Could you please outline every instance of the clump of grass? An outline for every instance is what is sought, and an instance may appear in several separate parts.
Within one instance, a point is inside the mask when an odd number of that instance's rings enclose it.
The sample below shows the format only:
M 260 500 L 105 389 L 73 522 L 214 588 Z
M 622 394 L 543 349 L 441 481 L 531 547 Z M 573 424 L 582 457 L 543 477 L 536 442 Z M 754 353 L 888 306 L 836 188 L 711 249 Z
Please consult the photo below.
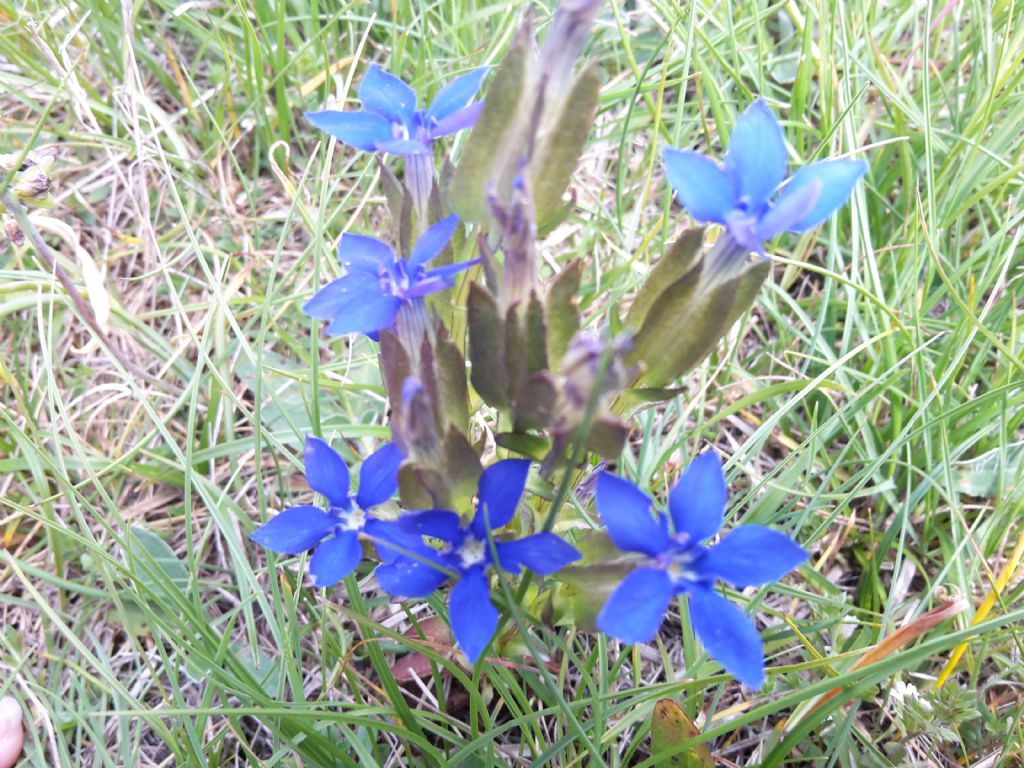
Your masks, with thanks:
M 798 160 L 860 149 L 871 161 L 870 179 L 844 215 L 779 255 L 770 288 L 673 405 L 643 414 L 634 447 L 623 459 L 634 477 L 665 477 L 680 454 L 714 439 L 729 457 L 733 517 L 786 527 L 815 555 L 814 566 L 756 609 L 765 629 L 773 676 L 763 696 L 742 695 L 672 621 L 652 647 L 626 650 L 603 638 L 555 631 L 539 638 L 554 660 L 548 677 L 523 664 L 484 664 L 472 675 L 415 634 L 440 603 L 402 610 L 353 580 L 328 595 L 305 586 L 300 567 L 269 565 L 245 537 L 265 514 L 298 498 L 300 440 L 310 428 L 347 439 L 358 454 L 383 435 L 384 397 L 372 349 L 365 341 L 323 347 L 296 308 L 323 282 L 333 240 L 345 227 L 383 228 L 372 167 L 320 141 L 298 118 L 302 110 L 344 95 L 366 63 L 379 60 L 428 92 L 454 68 L 495 62 L 514 31 L 522 9 L 515 3 L 368 4 L 120 5 L 89 0 L 58 9 L 0 1 L 0 69 L 5 85 L 0 152 L 56 143 L 55 208 L 33 219 L 86 298 L 81 253 L 96 260 L 112 310 L 107 342 L 95 336 L 53 272 L 28 249 L 0 255 L 0 471 L 3 694 L 15 694 L 29 715 L 27 765 L 650 765 L 649 716 L 660 697 L 679 700 L 723 761 L 777 766 L 790 757 L 853 765 L 899 765 L 911 759 L 1014 765 L 1021 752 L 1021 578 L 1009 576 L 989 619 L 970 625 L 971 614 L 863 669 L 850 669 L 866 649 L 952 592 L 976 606 L 1003 568 L 1019 536 L 1022 469 L 1020 307 L 1022 23 L 1013 3 L 954 3 L 931 11 L 911 2 L 772 6 L 654 1 L 632 10 L 609 4 L 591 48 L 605 71 L 597 133 L 574 183 L 580 210 L 549 238 L 546 259 L 587 258 L 585 309 L 597 318 L 657 258 L 680 224 L 657 177 L 661 144 L 721 149 L 724 130 L 756 93 L 778 107 Z M 931 711 L 898 709 L 888 696 L 893 680 L 915 682 Z M 422 653 L 430 675 L 399 684 L 391 666 L 410 650 Z M 960 642 L 968 649 L 950 684 L 928 686 Z M 837 687 L 843 692 L 813 711 L 806 702 Z

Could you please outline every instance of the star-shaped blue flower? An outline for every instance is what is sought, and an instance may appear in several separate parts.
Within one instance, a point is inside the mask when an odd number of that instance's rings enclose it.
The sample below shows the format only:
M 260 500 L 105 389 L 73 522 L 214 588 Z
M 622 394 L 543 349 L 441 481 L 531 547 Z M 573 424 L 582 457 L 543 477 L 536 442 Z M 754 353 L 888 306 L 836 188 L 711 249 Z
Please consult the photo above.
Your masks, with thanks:
M 433 140 L 474 125 L 482 109 L 483 102 L 470 103 L 478 91 L 486 74 L 486 68 L 476 69 L 455 79 L 441 90 L 427 109 L 417 110 L 417 95 L 405 82 L 375 65 L 370 66 L 359 88 L 359 95 L 364 111 L 332 111 L 308 112 L 305 116 L 314 125 L 350 147 L 364 151 L 409 155 L 430 154 Z
M 672 597 L 684 593 L 688 595 L 691 625 L 705 647 L 732 675 L 753 688 L 759 688 L 764 678 L 763 646 L 757 628 L 742 611 L 715 591 L 715 581 L 721 579 L 739 588 L 773 582 L 806 560 L 809 555 L 784 533 L 751 524 L 734 529 L 711 548 L 700 543 L 717 533 L 722 524 L 727 491 L 720 460 L 713 451 L 695 458 L 669 494 L 669 515 L 661 511 L 652 516 L 652 499 L 632 483 L 607 472 L 599 474 L 596 492 L 597 510 L 617 548 L 645 555 L 645 561 L 628 575 L 613 592 L 597 618 L 597 628 L 628 643 L 646 642 L 655 637 Z
M 311 578 L 316 587 L 329 587 L 352 573 L 362 559 L 362 548 L 359 537 L 362 532 L 374 539 L 401 543 L 410 541 L 392 522 L 370 517 L 368 511 L 390 499 L 397 490 L 397 471 L 403 457 L 394 443 L 386 444 L 366 459 L 360 467 L 358 492 L 351 495 L 349 470 L 343 459 L 322 439 L 307 435 L 304 457 L 306 478 L 312 489 L 328 499 L 327 510 L 310 505 L 292 507 L 284 510 L 254 532 L 250 538 L 255 542 L 279 554 L 298 554 L 315 547 L 309 566 Z M 384 561 L 393 550 L 381 546 L 380 552 Z
M 731 135 L 723 167 L 707 157 L 691 151 L 667 147 L 663 153 L 666 177 L 680 202 L 696 221 L 724 224 L 728 235 L 749 251 L 760 252 L 763 244 L 785 230 L 801 232 L 820 224 L 849 198 L 854 186 L 867 170 L 867 163 L 849 159 L 817 162 L 799 169 L 778 192 L 787 175 L 787 155 L 781 126 L 763 101 L 758 99 L 738 119 Z
M 451 287 L 458 273 L 478 263 L 477 259 L 427 270 L 426 265 L 444 249 L 458 224 L 458 216 L 453 214 L 429 227 L 415 244 L 408 259 L 398 258 L 391 246 L 373 237 L 348 233 L 341 237 L 338 248 L 338 260 L 347 271 L 346 275 L 333 281 L 318 292 L 302 307 L 305 313 L 316 318 L 331 321 L 327 328 L 328 335 L 363 333 L 373 336 L 381 330 L 392 328 L 402 303 L 421 301 L 425 296 Z
M 376 569 L 376 577 L 381 586 L 391 594 L 404 597 L 424 597 L 430 595 L 451 576 L 456 580 L 449 596 L 449 618 L 454 637 L 471 663 L 476 661 L 490 642 L 497 628 L 499 613 L 491 601 L 487 572 L 494 564 L 513 575 L 525 568 L 542 575 L 550 574 L 581 558 L 581 553 L 554 533 L 540 533 L 509 541 L 495 541 L 493 545 L 499 559 L 494 562 L 489 533 L 506 525 L 512 520 L 522 496 L 529 468 L 528 460 L 508 459 L 498 462 L 484 470 L 479 481 L 477 511 L 471 523 L 465 527 L 456 513 L 439 509 L 411 513 L 399 518 L 398 524 L 403 530 L 443 541 L 441 550 L 422 545 L 414 551 L 415 556 L 400 556 Z

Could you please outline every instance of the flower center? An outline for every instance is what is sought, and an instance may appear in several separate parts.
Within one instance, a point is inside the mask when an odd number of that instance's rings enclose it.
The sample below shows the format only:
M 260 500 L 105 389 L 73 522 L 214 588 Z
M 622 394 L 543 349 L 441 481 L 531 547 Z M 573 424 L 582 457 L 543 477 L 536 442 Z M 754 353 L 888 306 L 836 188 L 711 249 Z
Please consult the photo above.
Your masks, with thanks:
M 381 267 L 379 273 L 379 284 L 382 293 L 402 299 L 408 299 L 410 289 L 422 272 L 422 268 L 418 268 L 412 276 L 408 273 L 406 261 L 400 259 L 389 267 Z
M 691 567 L 696 559 L 691 547 L 678 541 L 677 545 L 664 555 L 663 567 L 674 585 L 690 582 L 699 581 L 698 575 Z
M 461 568 L 468 569 L 486 561 L 487 557 L 487 551 L 486 542 L 477 539 L 472 536 L 467 536 L 457 550 Z
M 393 138 L 397 140 L 407 140 L 409 137 L 409 132 L 407 127 L 401 122 L 395 122 L 391 124 Z
M 345 531 L 361 531 L 365 526 L 367 519 L 367 513 L 357 506 L 354 506 L 350 511 L 341 518 L 340 525 L 341 529 Z

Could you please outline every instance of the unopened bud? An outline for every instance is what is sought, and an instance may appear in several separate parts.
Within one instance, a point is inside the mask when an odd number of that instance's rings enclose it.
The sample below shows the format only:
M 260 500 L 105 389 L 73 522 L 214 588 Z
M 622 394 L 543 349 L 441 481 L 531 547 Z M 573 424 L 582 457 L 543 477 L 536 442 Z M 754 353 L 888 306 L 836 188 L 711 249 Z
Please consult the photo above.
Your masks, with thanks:
M 619 391 L 628 385 L 636 370 L 624 364 L 623 358 L 631 348 L 631 339 L 624 335 L 609 341 L 593 330 L 585 329 L 575 334 L 561 362 L 561 374 L 564 378 L 563 395 L 571 409 L 584 409 L 589 401 L 594 388 L 599 387 L 600 397 Z M 610 343 L 611 359 L 602 377 L 601 373 L 602 360 Z
M 5 241 L 10 243 L 16 247 L 21 247 L 24 243 L 24 235 L 21 229 L 17 223 L 13 218 L 5 218 L 4 223 L 4 237 Z
M 15 175 L 13 190 L 16 196 L 23 200 L 37 200 L 48 196 L 51 184 L 50 177 L 38 166 L 33 165 Z

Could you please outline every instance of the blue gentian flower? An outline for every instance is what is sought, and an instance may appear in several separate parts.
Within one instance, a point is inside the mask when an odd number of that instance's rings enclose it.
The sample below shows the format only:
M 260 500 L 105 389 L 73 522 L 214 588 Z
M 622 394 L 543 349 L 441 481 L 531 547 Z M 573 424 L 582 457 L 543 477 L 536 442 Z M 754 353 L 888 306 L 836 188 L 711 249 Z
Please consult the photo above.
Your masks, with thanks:
M 359 95 L 364 111 L 323 111 L 306 113 L 305 117 L 316 126 L 345 144 L 358 150 L 406 155 L 424 155 L 430 153 L 433 140 L 474 125 L 482 109 L 483 102 L 470 103 L 478 91 L 486 74 L 486 68 L 476 69 L 455 79 L 441 90 L 427 109 L 417 110 L 417 95 L 405 82 L 375 65 L 370 66 L 359 88 Z
M 707 157 L 691 151 L 667 147 L 663 154 L 666 177 L 680 202 L 696 221 L 723 224 L 729 236 L 748 251 L 760 252 L 763 244 L 785 230 L 801 232 L 820 224 L 849 198 L 855 184 L 867 170 L 866 162 L 846 159 L 812 163 L 798 170 L 773 198 L 787 174 L 787 155 L 781 126 L 763 101 L 758 99 L 738 119 L 731 135 L 723 167 Z
M 399 518 L 398 525 L 406 531 L 445 542 L 440 550 L 422 544 L 412 553 L 416 556 L 402 555 L 376 569 L 376 577 L 381 586 L 391 594 L 404 597 L 426 597 L 452 576 L 456 581 L 449 595 L 449 618 L 454 637 L 471 663 L 475 663 L 491 640 L 497 628 L 499 615 L 491 600 L 487 572 L 494 564 L 515 575 L 525 568 L 542 575 L 550 574 L 579 559 L 582 554 L 556 534 L 544 532 L 509 541 L 494 541 L 493 546 L 497 554 L 497 563 L 492 556 L 490 533 L 506 525 L 512 520 L 522 496 L 530 464 L 528 460 L 509 459 L 498 462 L 484 470 L 479 481 L 477 511 L 471 523 L 466 527 L 455 512 L 438 509 L 411 513 Z
M 742 611 L 715 591 L 715 581 L 721 579 L 739 588 L 761 585 L 775 581 L 807 559 L 807 553 L 785 534 L 758 525 L 746 525 L 733 530 L 710 548 L 700 543 L 716 534 L 722 525 L 727 492 L 721 461 L 713 451 L 696 457 L 669 493 L 669 513 L 651 514 L 652 499 L 632 483 L 607 472 L 599 474 L 596 491 L 597 510 L 617 548 L 645 555 L 643 563 L 629 574 L 613 592 L 597 618 L 597 628 L 630 644 L 653 640 L 673 596 L 688 593 L 691 625 L 705 647 L 732 675 L 753 688 L 759 688 L 764 678 L 763 646 L 757 628 Z
M 349 233 L 342 235 L 338 248 L 338 260 L 347 271 L 346 275 L 333 281 L 318 292 L 303 307 L 304 312 L 312 317 L 331 321 L 327 328 L 328 335 L 359 333 L 371 335 L 392 327 L 402 303 L 421 301 L 424 296 L 452 287 L 456 274 L 480 262 L 473 260 L 427 270 L 426 265 L 444 249 L 458 224 L 458 216 L 453 214 L 429 227 L 417 241 L 408 259 L 398 258 L 391 246 L 373 237 Z
M 257 543 L 279 554 L 298 554 L 315 547 L 308 570 L 316 587 L 329 587 L 352 573 L 362 559 L 361 532 L 376 540 L 401 543 L 410 541 L 392 522 L 371 517 L 368 513 L 372 508 L 389 500 L 397 490 L 397 472 L 403 457 L 394 443 L 384 445 L 365 460 L 360 467 L 358 492 L 351 495 L 349 470 L 343 459 L 322 439 L 307 435 L 304 457 L 306 479 L 312 489 L 328 499 L 327 510 L 310 505 L 287 508 L 255 531 L 250 538 Z M 390 548 L 381 547 L 380 552 L 386 562 Z

